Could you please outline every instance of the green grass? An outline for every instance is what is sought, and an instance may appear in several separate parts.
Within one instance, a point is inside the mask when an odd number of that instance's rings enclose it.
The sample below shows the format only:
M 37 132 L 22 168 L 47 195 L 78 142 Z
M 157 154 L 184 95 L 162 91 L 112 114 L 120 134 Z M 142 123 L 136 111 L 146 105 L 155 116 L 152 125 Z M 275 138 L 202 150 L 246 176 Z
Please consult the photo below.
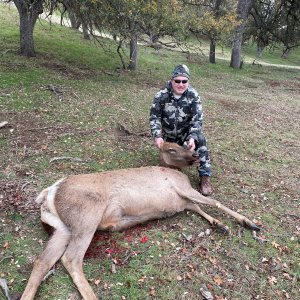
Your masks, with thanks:
M 214 65 L 208 64 L 206 57 L 194 54 L 189 62 L 183 53 L 164 50 L 158 55 L 151 48 L 139 47 L 138 71 L 120 71 L 120 62 L 112 42 L 105 39 L 105 48 L 83 39 L 81 33 L 56 25 L 51 27 L 44 21 L 38 21 L 34 34 L 37 57 L 28 59 L 18 55 L 19 40 L 18 17 L 14 10 L 0 3 L 0 122 L 8 120 L 9 126 L 0 129 L 0 276 L 7 281 L 11 294 L 17 298 L 24 290 L 34 260 L 44 247 L 48 238 L 40 225 L 38 208 L 28 209 L 38 192 L 65 175 L 158 164 L 158 154 L 149 135 L 148 116 L 153 95 L 165 84 L 175 64 L 186 63 L 192 72 L 192 85 L 200 92 L 205 112 L 204 128 L 212 154 L 214 198 L 245 215 L 262 223 L 262 231 L 258 236 L 266 242 L 255 240 L 250 231 L 245 230 L 239 238 L 237 223 L 216 209 L 204 207 L 205 211 L 221 220 L 230 227 L 231 235 L 225 236 L 213 229 L 210 235 L 203 234 L 211 225 L 194 213 L 182 213 L 171 218 L 152 222 L 148 226 L 108 235 L 108 239 L 100 239 L 98 255 L 84 259 L 84 271 L 94 291 L 103 299 L 199 299 L 200 287 L 205 283 L 216 299 L 297 299 L 300 292 L 299 237 L 300 194 L 299 185 L 299 90 L 300 70 L 245 64 L 242 70 L 234 70 L 228 67 L 229 61 L 220 60 Z M 62 264 L 58 262 L 55 273 L 40 285 L 37 299 L 80 299 L 77 290 Z M 292 52 L 288 60 L 282 60 L 278 51 L 271 54 L 265 53 L 263 61 L 277 63 L 299 65 L 299 49 Z M 111 272 L 112 260 L 104 251 L 115 244 L 122 250 L 111 255 L 116 261 L 116 273 Z M 183 171 L 190 177 L 193 185 L 197 186 L 197 173 L 195 168 Z M 244 49 L 250 59 L 255 58 L 255 48 L 251 44 Z M 76 157 L 83 161 L 51 160 L 56 157 Z M 128 136 L 120 131 L 120 123 L 132 133 Z M 188 242 L 182 233 L 193 238 Z M 141 239 L 146 236 L 148 240 L 142 244 Z

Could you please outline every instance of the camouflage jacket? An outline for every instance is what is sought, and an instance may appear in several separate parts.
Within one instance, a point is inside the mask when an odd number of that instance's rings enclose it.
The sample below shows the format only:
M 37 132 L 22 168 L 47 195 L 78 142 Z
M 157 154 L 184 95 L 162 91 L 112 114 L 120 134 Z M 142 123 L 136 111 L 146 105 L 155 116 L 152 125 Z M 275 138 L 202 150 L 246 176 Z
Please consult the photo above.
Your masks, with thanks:
M 202 130 L 203 113 L 200 98 L 196 90 L 189 86 L 188 88 L 179 99 L 176 99 L 173 94 L 170 81 L 165 89 L 160 90 L 155 96 L 150 111 L 150 127 L 152 136 L 155 138 L 161 137 L 170 141 L 178 142 L 179 141 L 183 142 L 193 137 L 198 142 L 198 136 Z

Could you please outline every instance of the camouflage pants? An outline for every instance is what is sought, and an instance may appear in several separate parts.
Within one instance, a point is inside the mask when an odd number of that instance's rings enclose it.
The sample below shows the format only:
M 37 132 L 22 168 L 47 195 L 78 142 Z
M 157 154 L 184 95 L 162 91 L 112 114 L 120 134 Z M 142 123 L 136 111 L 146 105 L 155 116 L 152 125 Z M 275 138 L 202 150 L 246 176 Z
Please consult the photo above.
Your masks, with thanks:
M 211 176 L 211 165 L 207 146 L 205 137 L 203 133 L 199 133 L 198 136 L 198 141 L 194 141 L 196 145 L 195 152 L 199 155 L 200 161 L 198 168 L 198 172 L 200 177 L 205 176 Z M 164 135 L 164 140 L 168 142 L 174 142 L 182 146 L 184 146 L 185 142 L 186 142 L 185 137 L 179 136 L 176 138 L 165 136 Z

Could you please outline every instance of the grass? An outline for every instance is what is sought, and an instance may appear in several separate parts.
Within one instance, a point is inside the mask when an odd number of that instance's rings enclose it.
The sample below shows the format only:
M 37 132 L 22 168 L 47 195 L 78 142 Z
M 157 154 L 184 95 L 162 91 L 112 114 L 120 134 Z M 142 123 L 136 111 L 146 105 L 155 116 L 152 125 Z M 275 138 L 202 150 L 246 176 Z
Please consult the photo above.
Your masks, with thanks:
M 213 171 L 214 198 L 262 224 L 261 243 L 250 232 L 241 230 L 235 222 L 215 209 L 205 207 L 206 212 L 222 220 L 230 227 L 231 235 L 224 236 L 213 229 L 200 217 L 190 212 L 179 214 L 169 219 L 161 220 L 120 233 L 97 233 L 84 261 L 85 273 L 94 291 L 103 299 L 199 299 L 201 286 L 205 285 L 216 299 L 297 299 L 300 293 L 299 236 L 300 195 L 299 184 L 299 110 L 300 70 L 245 64 L 242 70 L 234 70 L 228 67 L 228 61 L 218 60 L 216 65 L 209 65 L 206 58 L 194 54 L 191 62 L 181 53 L 164 50 L 158 55 L 149 48 L 139 47 L 139 69 L 135 72 L 120 70 L 120 62 L 110 41 L 104 41 L 108 46 L 104 49 L 89 41 L 83 40 L 80 33 L 54 25 L 51 29 L 45 21 L 38 22 L 34 34 L 37 57 L 29 59 L 18 56 L 18 18 L 14 10 L 0 3 L 0 122 L 8 121 L 10 125 L 0 129 L 0 277 L 7 281 L 11 294 L 15 297 L 21 294 L 32 269 L 32 263 L 43 248 L 48 238 L 40 225 L 38 208 L 34 203 L 35 196 L 42 188 L 67 175 L 158 164 L 158 154 L 149 136 L 148 117 L 150 104 L 154 95 L 164 84 L 176 63 L 187 63 L 192 73 L 192 84 L 201 94 L 205 115 L 204 129 L 210 146 Z M 37 299 L 80 299 L 76 287 L 61 264 L 57 263 L 54 275 L 50 275 L 39 289 Z M 286 64 L 275 52 L 265 57 L 267 62 Z M 185 170 L 195 187 L 197 183 L 196 169 Z M 50 160 L 63 156 L 78 158 L 82 161 Z M 297 66 L 298 50 L 292 53 L 290 62 Z M 132 134 L 126 136 L 119 126 L 124 125 Z M 254 55 L 253 48 L 248 46 L 247 55 Z M 106 249 L 113 249 L 111 256 L 107 254 Z M 111 272 L 114 264 L 117 272 Z

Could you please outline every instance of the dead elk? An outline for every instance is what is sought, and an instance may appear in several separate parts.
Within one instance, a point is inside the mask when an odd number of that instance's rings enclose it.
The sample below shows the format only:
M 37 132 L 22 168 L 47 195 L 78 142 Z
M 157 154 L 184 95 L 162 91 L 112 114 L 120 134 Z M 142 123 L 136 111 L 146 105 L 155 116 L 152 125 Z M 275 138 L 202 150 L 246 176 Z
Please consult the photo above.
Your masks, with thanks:
M 55 183 L 41 192 L 36 201 L 41 204 L 41 221 L 54 228 L 54 232 L 43 252 L 35 261 L 33 270 L 21 299 L 33 299 L 42 280 L 52 266 L 60 259 L 75 283 L 83 299 L 93 300 L 97 298 L 85 277 L 82 268 L 83 258 L 96 230 L 104 230 L 119 231 L 153 219 L 168 217 L 178 212 L 189 210 L 196 212 L 205 218 L 213 225 L 225 230 L 225 226 L 218 220 L 205 213 L 198 204 L 204 204 L 219 208 L 233 217 L 242 225 L 258 231 L 260 229 L 243 215 L 233 211 L 217 201 L 202 195 L 192 187 L 188 177 L 180 171 L 164 167 L 154 166 L 152 167 L 144 167 L 70 176 Z

